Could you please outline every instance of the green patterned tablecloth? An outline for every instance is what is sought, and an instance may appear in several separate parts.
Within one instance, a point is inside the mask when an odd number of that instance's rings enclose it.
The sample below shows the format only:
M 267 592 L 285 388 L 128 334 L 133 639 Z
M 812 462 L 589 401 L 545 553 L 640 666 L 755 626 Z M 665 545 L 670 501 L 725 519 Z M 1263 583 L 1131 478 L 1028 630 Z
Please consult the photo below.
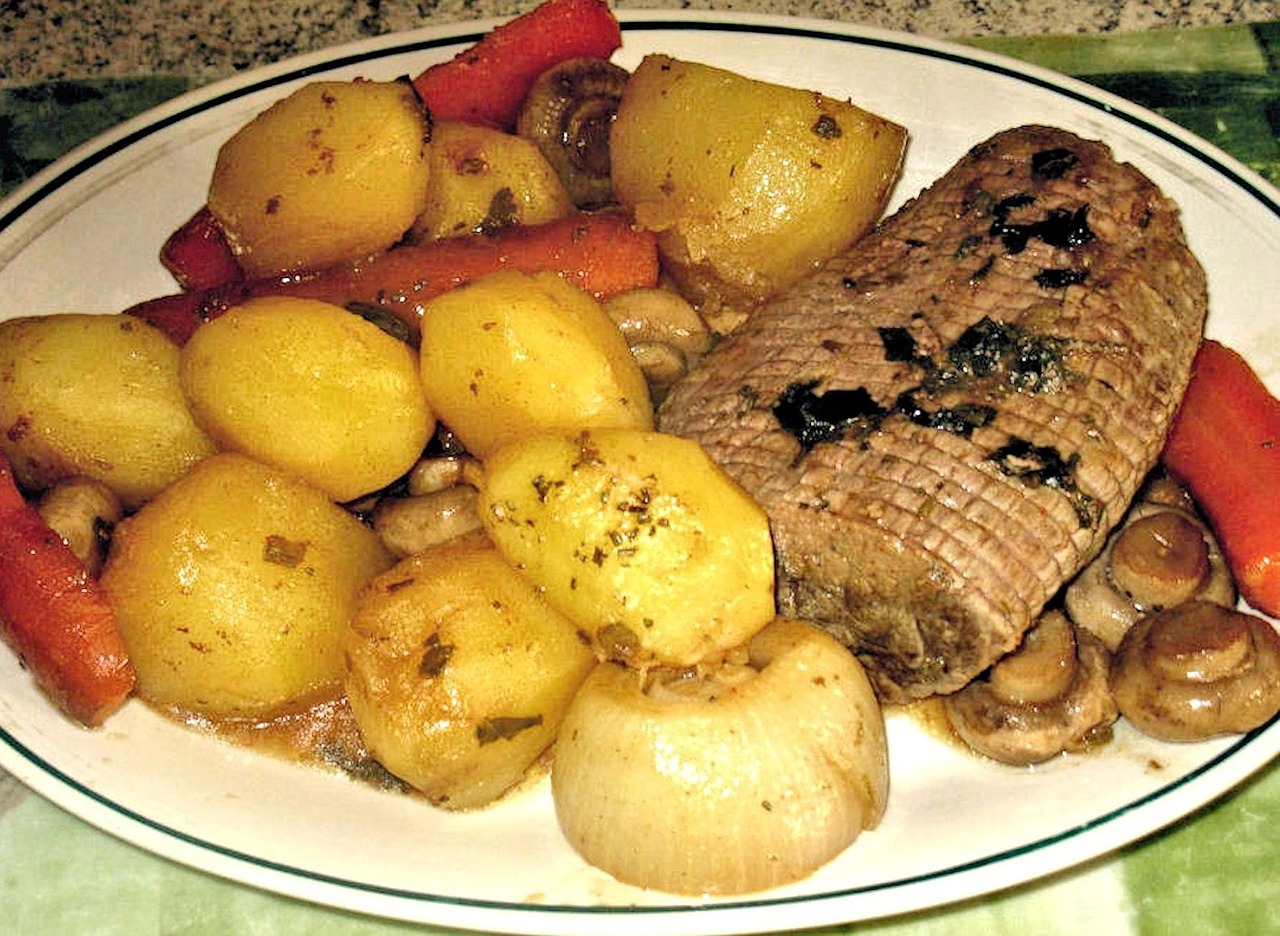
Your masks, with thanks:
M 1082 868 L 984 900 L 857 927 L 838 927 L 814 932 L 943 936 L 947 934 L 1183 934 L 1187 936 L 1280 934 L 1280 767 L 1274 764 L 1239 790 L 1170 830 Z M 371 934 L 445 932 L 349 915 L 242 887 L 165 861 L 101 833 L 0 775 L 0 931 L 19 934 Z M 981 46 L 1074 75 L 1149 107 L 1225 149 L 1273 183 L 1280 183 L 1280 22 L 1258 26 L 1160 33 L 983 41 Z M 128 117 L 194 86 L 182 76 L 56 84 L 0 90 L 0 193 L 7 192 L 68 149 Z

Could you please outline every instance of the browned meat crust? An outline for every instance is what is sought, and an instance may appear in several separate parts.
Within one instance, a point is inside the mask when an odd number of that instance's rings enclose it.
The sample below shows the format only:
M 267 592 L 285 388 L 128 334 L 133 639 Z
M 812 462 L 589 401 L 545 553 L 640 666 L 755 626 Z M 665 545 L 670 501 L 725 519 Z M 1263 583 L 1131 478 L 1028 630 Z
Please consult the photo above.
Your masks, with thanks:
M 1098 550 L 1153 465 L 1186 382 L 1206 316 L 1204 272 L 1186 245 L 1175 205 L 1133 166 L 1117 163 L 1107 147 L 1054 128 L 1022 126 L 975 146 L 948 174 L 852 249 L 756 314 L 674 389 L 659 412 L 662 429 L 694 438 L 769 511 L 776 541 L 781 612 L 819 622 L 851 646 L 868 667 L 885 702 L 956 691 L 1013 647 L 1049 600 Z

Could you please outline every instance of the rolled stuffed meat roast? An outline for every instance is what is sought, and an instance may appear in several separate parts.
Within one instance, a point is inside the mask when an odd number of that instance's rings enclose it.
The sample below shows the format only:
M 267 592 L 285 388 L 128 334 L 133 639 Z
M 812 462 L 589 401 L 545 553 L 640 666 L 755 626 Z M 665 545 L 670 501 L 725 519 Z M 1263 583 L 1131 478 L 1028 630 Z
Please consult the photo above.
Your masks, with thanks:
M 883 701 L 898 702 L 956 691 L 1017 645 L 1024 631 L 1065 583 L 1094 556 L 1157 460 L 1201 337 L 1207 308 L 1205 275 L 1186 243 L 1175 205 L 1136 168 L 1116 161 L 1108 147 L 1061 130 L 1033 125 L 1002 132 L 970 150 L 953 169 L 852 248 L 758 311 L 670 392 L 660 411 L 661 429 L 696 439 L 769 513 L 776 545 L 780 612 L 820 623 L 852 648 L 868 668 Z

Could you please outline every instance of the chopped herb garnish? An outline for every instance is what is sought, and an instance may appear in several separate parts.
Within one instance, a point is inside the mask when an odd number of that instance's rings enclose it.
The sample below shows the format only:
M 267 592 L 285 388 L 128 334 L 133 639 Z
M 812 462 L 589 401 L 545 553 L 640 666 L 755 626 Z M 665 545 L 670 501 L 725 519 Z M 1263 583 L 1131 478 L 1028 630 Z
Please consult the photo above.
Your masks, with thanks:
M 280 535 L 273 534 L 267 536 L 264 542 L 263 560 L 271 564 L 294 568 L 302 563 L 309 545 L 304 541 L 294 541 Z
M 544 718 L 540 715 L 532 716 L 499 716 L 485 719 L 478 724 L 476 730 L 476 738 L 481 746 L 503 740 L 509 740 L 524 731 L 542 724 Z
M 992 452 L 989 458 L 1005 475 L 1016 479 L 1028 487 L 1044 486 L 1060 491 L 1068 496 L 1082 528 L 1096 525 L 1100 517 L 1100 508 L 1095 498 L 1079 490 L 1074 476 L 1079 460 L 1077 453 L 1065 459 L 1055 447 L 1034 445 L 1026 439 L 1011 437 L 1008 443 Z
M 1035 275 L 1035 281 L 1041 288 L 1050 289 L 1059 289 L 1083 283 L 1088 275 L 1088 271 L 1065 268 L 1045 268 Z
M 1044 179 L 1059 179 L 1078 163 L 1078 158 L 1075 153 L 1065 148 L 1060 147 L 1038 152 L 1032 155 L 1031 160 L 1032 174 Z
M 1053 247 L 1066 248 L 1075 248 L 1093 240 L 1095 236 L 1088 224 L 1088 206 L 1084 205 L 1073 211 L 1062 209 L 1052 209 L 1039 220 L 1023 223 L 1012 223 L 1007 218 L 1012 208 L 1022 205 L 1016 198 L 1009 198 L 998 205 L 989 233 L 994 237 L 998 237 L 1009 254 L 1016 254 L 1024 250 L 1031 238 L 1036 238 Z
M 412 343 L 414 337 L 408 323 L 393 312 L 376 304 L 356 302 L 352 302 L 344 306 L 348 311 L 375 325 L 392 337 L 406 343 Z
M 985 427 L 993 421 L 997 413 L 994 407 L 977 404 L 963 404 L 931 410 L 926 409 L 919 404 L 912 393 L 907 392 L 900 395 L 894 408 L 914 423 L 923 427 L 945 431 L 968 438 L 975 429 Z
M 772 410 L 781 425 L 795 437 L 806 451 L 820 443 L 837 439 L 855 425 L 868 430 L 876 428 L 887 413 L 871 396 L 865 388 L 829 390 L 819 395 L 814 392 L 818 381 L 804 383 L 793 383 L 786 388 Z
M 842 137 L 842 130 L 836 120 L 831 116 L 827 114 L 822 114 L 814 124 L 812 130 L 819 137 L 825 140 L 836 139 Z
M 437 676 L 443 671 L 454 651 L 454 645 L 442 643 L 437 634 L 432 634 L 424 642 L 424 651 L 419 663 L 419 674 L 427 679 Z
M 916 359 L 916 341 L 907 329 L 902 327 L 882 327 L 877 330 L 885 349 L 885 361 L 909 363 Z

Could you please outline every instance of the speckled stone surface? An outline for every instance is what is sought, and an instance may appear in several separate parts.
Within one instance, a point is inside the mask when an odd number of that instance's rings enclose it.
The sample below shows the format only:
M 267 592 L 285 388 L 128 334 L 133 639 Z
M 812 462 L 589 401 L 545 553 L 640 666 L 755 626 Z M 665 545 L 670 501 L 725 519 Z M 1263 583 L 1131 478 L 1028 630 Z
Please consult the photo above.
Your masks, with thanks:
M 328 0 L 285 2 L 242 0 L 7 0 L 0 2 L 0 85 L 12 86 L 57 79 L 152 74 L 179 74 L 208 78 L 219 77 L 268 62 L 370 36 L 466 20 L 509 17 L 535 5 L 536 0 Z M 653 0 L 616 0 L 617 9 L 663 7 L 743 11 L 819 17 L 940 37 L 1090 33 L 1280 20 L 1278 0 L 741 0 L 687 0 L 664 3 Z

